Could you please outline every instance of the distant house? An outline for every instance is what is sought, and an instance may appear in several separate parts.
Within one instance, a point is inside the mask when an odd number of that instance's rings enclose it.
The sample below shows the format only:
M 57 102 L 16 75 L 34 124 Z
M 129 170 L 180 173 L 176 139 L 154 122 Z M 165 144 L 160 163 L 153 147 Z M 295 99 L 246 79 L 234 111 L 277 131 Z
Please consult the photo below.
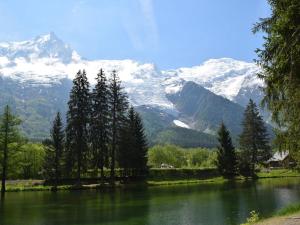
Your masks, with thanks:
M 165 168 L 166 170 L 166 168 L 170 169 L 171 168 L 175 168 L 173 166 L 168 164 L 162 163 L 160 167 L 161 168 Z
M 276 151 L 273 156 L 267 161 L 267 165 L 270 167 L 278 168 L 283 167 L 289 167 L 292 163 L 293 165 L 293 161 L 290 156 L 289 151 Z

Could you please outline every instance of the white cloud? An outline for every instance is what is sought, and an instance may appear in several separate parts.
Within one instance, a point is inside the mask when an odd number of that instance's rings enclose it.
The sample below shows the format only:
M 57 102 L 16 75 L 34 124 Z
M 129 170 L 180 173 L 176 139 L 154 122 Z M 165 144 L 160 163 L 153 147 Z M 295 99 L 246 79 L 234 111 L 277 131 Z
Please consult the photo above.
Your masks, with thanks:
M 150 39 L 154 45 L 156 47 L 157 47 L 159 35 L 156 21 L 153 6 L 153 1 L 151 0 L 139 0 L 140 5 L 145 19 L 145 24 L 148 32 L 147 32 Z
M 146 47 L 150 47 L 153 49 L 157 49 L 158 45 L 159 38 L 159 34 L 154 12 L 153 1 L 151 0 L 139 0 L 137 7 L 132 7 L 128 6 L 124 11 L 122 16 L 124 29 L 125 29 L 129 38 L 132 43 L 133 47 L 138 50 L 142 50 Z
M 129 15 L 127 15 L 123 17 L 123 23 L 124 29 L 125 29 L 130 40 L 134 48 L 138 50 L 143 50 L 144 46 L 142 38 L 140 34 L 139 29 L 136 23 L 132 22 L 132 21 Z

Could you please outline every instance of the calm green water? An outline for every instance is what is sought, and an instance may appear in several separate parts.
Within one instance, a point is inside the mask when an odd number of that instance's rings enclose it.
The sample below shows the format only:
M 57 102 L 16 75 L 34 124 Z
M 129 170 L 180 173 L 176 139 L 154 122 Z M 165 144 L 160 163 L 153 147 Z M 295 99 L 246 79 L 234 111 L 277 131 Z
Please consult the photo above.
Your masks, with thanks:
M 46 192 L 37 192 L 7 193 L 5 200 L 2 202 L 0 212 L 0 225 L 94 225 L 98 224 L 113 225 L 206 225 L 239 224 L 244 221 L 250 210 L 255 210 L 264 216 L 270 215 L 275 211 L 288 204 L 296 202 L 300 200 L 300 179 L 290 179 L 272 179 L 255 182 L 248 182 L 231 184 L 213 185 L 209 184 L 199 185 L 184 185 L 169 187 L 160 187 L 144 188 L 137 190 L 130 189 L 103 193 L 99 191 L 80 191 L 52 193 Z

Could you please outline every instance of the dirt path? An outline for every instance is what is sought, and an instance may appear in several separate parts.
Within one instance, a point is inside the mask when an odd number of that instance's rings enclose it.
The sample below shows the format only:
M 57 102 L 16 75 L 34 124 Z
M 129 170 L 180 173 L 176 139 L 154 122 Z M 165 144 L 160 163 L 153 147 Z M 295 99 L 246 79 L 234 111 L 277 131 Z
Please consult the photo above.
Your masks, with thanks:
M 294 215 L 279 217 L 271 218 L 266 220 L 256 224 L 259 225 L 300 225 L 300 214 L 296 214 Z

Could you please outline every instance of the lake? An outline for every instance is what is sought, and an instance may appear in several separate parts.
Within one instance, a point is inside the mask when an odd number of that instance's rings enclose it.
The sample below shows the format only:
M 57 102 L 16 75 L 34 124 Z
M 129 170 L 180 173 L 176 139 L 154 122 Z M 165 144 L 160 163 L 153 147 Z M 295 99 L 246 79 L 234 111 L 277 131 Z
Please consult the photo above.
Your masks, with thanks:
M 7 193 L 5 198 L 0 207 L 0 225 L 94 225 L 98 224 L 111 225 L 206 225 L 239 224 L 245 220 L 251 210 L 255 210 L 259 212 L 261 216 L 269 216 L 277 210 L 290 203 L 294 203 L 300 200 L 300 178 L 287 178 L 285 179 L 266 179 L 255 182 L 241 182 L 221 184 L 207 184 L 149 187 L 124 189 L 120 189 L 109 192 L 102 192 L 94 190 L 88 191 L 64 191 L 56 193 L 46 192 L 29 192 Z

